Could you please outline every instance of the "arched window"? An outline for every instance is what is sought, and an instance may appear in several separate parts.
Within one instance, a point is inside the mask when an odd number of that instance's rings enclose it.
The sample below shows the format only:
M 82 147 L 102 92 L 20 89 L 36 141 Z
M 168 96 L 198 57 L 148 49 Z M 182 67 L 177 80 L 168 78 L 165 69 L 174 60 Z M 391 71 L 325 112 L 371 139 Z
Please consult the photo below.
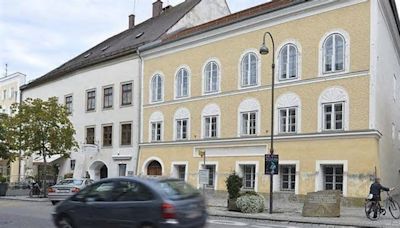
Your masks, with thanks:
M 331 73 L 339 71 L 343 71 L 345 68 L 345 48 L 346 46 L 344 37 L 340 34 L 339 33 L 336 33 L 329 35 L 325 40 L 323 44 L 323 73 Z
M 250 99 L 243 100 L 240 104 L 238 108 L 238 135 L 241 136 L 254 136 L 259 134 L 260 119 L 259 114 L 260 116 L 260 104 L 257 99 L 252 98 L 248 98 Z
M 208 104 L 202 111 L 202 137 L 205 138 L 215 138 L 219 137 L 220 131 L 220 116 L 221 114 L 219 106 L 215 104 Z
M 319 98 L 319 110 L 318 108 L 319 116 L 318 120 L 319 124 L 319 131 L 333 131 L 348 130 L 349 124 L 349 98 L 347 92 L 343 88 L 339 87 L 331 87 L 322 92 Z
M 283 46 L 279 54 L 279 70 L 278 68 L 279 76 L 279 80 L 285 80 L 294 79 L 298 78 L 298 51 L 297 47 L 293 44 L 285 44 L 287 45 Z
M 258 84 L 258 58 L 256 54 L 251 52 L 245 55 L 242 59 L 241 64 L 241 85 L 244 87 L 249 86 L 253 86 Z
M 151 87 L 152 91 L 151 96 L 151 101 L 154 102 L 162 101 L 163 87 L 163 82 L 162 78 L 160 74 L 157 74 L 153 76 L 151 83 Z
M 292 133 L 299 133 L 301 125 L 301 101 L 298 95 L 294 93 L 289 92 L 284 94 L 283 94 L 278 98 L 276 103 L 277 113 L 276 115 L 278 123 L 276 128 L 280 134 Z
M 148 164 L 147 171 L 147 175 L 154 176 L 161 176 L 162 174 L 162 167 L 160 163 L 158 161 L 154 160 Z
M 189 88 L 189 73 L 187 69 L 183 68 L 181 68 L 178 72 L 176 76 L 176 98 L 187 97 L 189 93 L 188 86 Z
M 220 71 L 218 63 L 215 61 L 209 61 L 205 67 L 204 72 L 204 93 L 209 93 L 218 92 L 219 90 L 219 79 Z
M 190 111 L 186 108 L 180 108 L 175 112 L 174 119 L 175 123 L 174 136 L 175 140 L 188 140 L 190 137 Z

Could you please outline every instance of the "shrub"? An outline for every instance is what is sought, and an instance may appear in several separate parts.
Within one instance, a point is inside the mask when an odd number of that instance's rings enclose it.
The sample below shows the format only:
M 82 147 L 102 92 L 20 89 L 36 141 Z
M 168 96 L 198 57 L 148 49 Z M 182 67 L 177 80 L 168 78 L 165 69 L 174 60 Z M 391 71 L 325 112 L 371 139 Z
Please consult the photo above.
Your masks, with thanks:
M 6 183 L 7 179 L 1 175 L 0 176 L 0 183 Z
M 71 178 L 73 178 L 73 173 L 68 173 L 64 174 L 64 179 Z
M 242 178 L 238 176 L 238 175 L 234 172 L 230 174 L 225 181 L 227 189 L 229 195 L 229 199 L 235 199 L 239 197 L 240 195 L 239 193 L 242 186 Z
M 247 192 L 243 194 L 238 198 L 236 203 L 238 208 L 239 208 L 242 213 L 259 213 L 264 211 L 264 197 L 254 192 Z

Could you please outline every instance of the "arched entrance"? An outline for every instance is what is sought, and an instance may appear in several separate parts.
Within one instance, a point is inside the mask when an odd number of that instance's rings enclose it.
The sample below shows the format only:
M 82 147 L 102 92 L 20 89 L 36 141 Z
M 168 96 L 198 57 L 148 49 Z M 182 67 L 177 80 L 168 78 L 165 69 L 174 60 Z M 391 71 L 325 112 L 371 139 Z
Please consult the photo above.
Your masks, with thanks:
M 158 161 L 154 160 L 150 162 L 147 167 L 147 175 L 154 176 L 161 176 L 162 174 L 162 167 L 160 163 Z
M 90 178 L 96 181 L 101 179 L 109 177 L 108 176 L 108 168 L 104 162 L 100 161 L 96 161 L 92 163 L 89 168 L 89 172 Z
M 100 169 L 100 179 L 103 179 L 108 177 L 108 169 L 106 165 L 103 165 Z

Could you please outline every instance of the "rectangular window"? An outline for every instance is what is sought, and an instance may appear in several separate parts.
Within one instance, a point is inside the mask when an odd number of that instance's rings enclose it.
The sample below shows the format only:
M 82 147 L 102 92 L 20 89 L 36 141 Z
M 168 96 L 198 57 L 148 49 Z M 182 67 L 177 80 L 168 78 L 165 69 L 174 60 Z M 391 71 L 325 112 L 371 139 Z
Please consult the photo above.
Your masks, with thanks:
M 343 124 L 344 115 L 343 108 L 343 103 L 342 102 L 338 103 L 323 104 L 323 129 L 326 130 L 342 130 L 344 129 Z
M 283 191 L 293 191 L 295 190 L 296 174 L 296 166 L 294 165 L 282 165 L 281 167 L 280 165 L 281 172 L 280 170 L 281 179 L 280 177 L 281 181 L 280 186 L 281 186 L 280 190 Z
M 94 111 L 96 107 L 96 91 L 94 90 L 90 91 L 88 91 L 87 94 L 87 102 L 86 107 L 87 105 L 86 110 L 89 111 Z
M 125 83 L 127 84 L 122 84 L 121 89 L 122 93 L 121 96 L 121 104 L 122 106 L 127 105 L 131 105 L 132 103 L 132 83 Z
M 177 178 L 181 180 L 185 181 L 186 171 L 186 165 L 175 165 L 176 178 Z
M 72 114 L 73 108 L 73 99 L 72 95 L 68 95 L 70 96 L 66 96 L 65 99 L 65 104 L 67 111 L 68 114 Z
M 120 164 L 118 165 L 119 171 L 119 176 L 126 176 L 126 171 L 127 165 L 125 164 Z
M 188 139 L 187 135 L 188 127 L 188 119 L 178 119 L 180 120 L 176 120 L 176 139 L 179 140 L 184 140 Z
M 296 107 L 292 107 L 290 108 L 285 108 L 279 109 L 279 133 L 295 133 L 297 130 L 296 121 L 297 109 Z
M 112 146 L 112 126 L 103 126 L 103 146 L 107 147 L 108 146 Z
M 76 160 L 72 160 L 74 159 L 70 160 L 70 169 L 73 170 L 75 169 Z
M 256 166 L 254 165 L 242 165 L 243 177 L 243 188 L 246 189 L 254 189 L 255 187 L 255 171 Z
M 324 167 L 323 165 L 324 183 L 324 190 L 343 190 L 343 165 L 325 165 Z
M 257 112 L 253 111 L 251 112 L 247 112 L 241 113 L 241 135 L 256 135 L 257 131 Z
M 95 144 L 95 128 L 93 127 L 90 127 L 86 128 L 86 144 Z
M 216 167 L 216 165 L 206 165 L 205 168 L 209 170 L 209 177 L 208 184 L 205 186 L 208 188 L 214 188 L 215 184 Z
M 103 89 L 103 108 L 105 109 L 114 107 L 113 106 L 113 87 L 108 87 Z
M 215 138 L 217 137 L 218 129 L 218 125 L 217 120 L 218 122 L 218 116 L 206 116 L 208 117 L 204 117 L 204 137 L 207 138 Z
M 126 124 L 121 124 L 121 145 L 131 145 L 132 139 L 132 124 L 128 123 Z
M 151 124 L 151 140 L 154 141 L 161 141 L 162 129 L 162 122 L 154 122 L 152 123 Z

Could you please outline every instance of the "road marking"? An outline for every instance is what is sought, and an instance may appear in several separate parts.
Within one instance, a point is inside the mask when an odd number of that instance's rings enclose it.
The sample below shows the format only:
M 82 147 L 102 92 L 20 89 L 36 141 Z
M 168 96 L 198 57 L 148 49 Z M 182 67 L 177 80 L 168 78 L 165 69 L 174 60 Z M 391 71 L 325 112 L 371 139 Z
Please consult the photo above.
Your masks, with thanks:
M 248 224 L 240 222 L 233 221 L 223 220 L 208 220 L 208 223 L 213 224 L 221 225 L 238 226 L 247 226 Z
M 251 227 L 256 228 L 296 228 L 298 227 L 291 226 L 279 225 L 275 225 L 269 224 L 271 225 L 251 225 Z

